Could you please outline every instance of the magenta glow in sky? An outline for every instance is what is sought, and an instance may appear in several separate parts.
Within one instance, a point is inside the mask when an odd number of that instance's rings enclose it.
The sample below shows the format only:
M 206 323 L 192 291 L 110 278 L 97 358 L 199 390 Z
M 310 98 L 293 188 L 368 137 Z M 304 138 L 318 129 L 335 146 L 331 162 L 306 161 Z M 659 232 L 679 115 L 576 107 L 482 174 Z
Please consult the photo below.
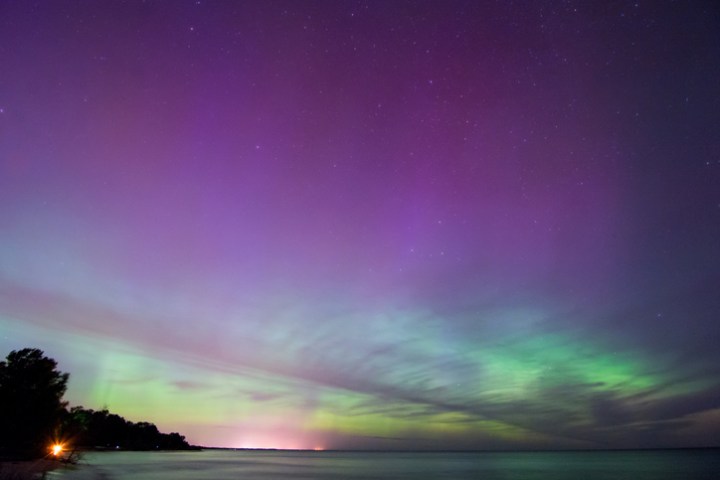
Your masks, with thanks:
M 133 420 L 148 420 L 204 445 L 293 448 L 582 448 L 717 445 L 720 422 L 719 356 L 720 200 L 717 9 L 713 4 L 532 2 L 522 8 L 501 2 L 17 2 L 0 5 L 0 343 L 3 357 L 13 348 L 40 347 L 72 375 L 67 399 L 90 408 L 108 408 Z

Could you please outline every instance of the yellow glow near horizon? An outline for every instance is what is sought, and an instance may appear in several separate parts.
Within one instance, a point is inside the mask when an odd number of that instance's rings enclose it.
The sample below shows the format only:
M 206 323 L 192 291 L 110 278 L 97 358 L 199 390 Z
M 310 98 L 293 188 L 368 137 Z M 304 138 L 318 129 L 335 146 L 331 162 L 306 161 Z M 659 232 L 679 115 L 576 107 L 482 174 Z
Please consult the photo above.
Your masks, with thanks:
M 59 444 L 54 444 L 51 448 L 52 453 L 54 456 L 58 456 L 63 450 L 63 445 Z

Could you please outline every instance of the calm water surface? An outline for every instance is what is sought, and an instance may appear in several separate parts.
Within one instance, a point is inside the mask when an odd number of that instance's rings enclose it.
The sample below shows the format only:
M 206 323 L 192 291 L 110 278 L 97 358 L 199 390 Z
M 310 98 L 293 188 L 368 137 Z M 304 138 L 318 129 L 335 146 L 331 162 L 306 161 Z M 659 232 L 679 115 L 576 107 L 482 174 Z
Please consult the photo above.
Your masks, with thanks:
M 542 480 L 716 480 L 720 478 L 720 450 L 687 450 L 681 451 L 578 452 L 470 453 L 378 453 L 356 452 L 285 452 L 239 451 L 169 452 L 96 452 L 85 454 L 81 466 L 50 472 L 50 480 L 70 479 L 141 480 L 231 480 L 312 479 L 316 480 L 339 479 L 407 479 Z

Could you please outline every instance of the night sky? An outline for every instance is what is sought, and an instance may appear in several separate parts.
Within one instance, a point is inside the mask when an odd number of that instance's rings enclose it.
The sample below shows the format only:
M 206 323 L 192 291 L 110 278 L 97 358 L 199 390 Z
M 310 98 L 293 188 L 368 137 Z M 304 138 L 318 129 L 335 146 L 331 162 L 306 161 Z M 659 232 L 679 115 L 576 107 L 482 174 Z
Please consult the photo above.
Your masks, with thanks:
M 608 448 L 718 445 L 720 434 L 720 8 L 715 2 L 293 1 L 282 2 L 1 1 L 0 6 L 0 358 L 21 347 L 40 347 L 70 375 L 68 402 L 155 423 L 162 431 L 179 431 L 195 444 L 235 447 L 419 449 Z

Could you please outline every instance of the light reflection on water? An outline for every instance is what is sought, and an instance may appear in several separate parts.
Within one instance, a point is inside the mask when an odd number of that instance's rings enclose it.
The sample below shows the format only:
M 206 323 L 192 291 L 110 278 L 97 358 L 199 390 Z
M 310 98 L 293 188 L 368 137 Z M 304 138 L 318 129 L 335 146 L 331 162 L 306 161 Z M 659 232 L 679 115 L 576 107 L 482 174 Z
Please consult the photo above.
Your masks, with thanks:
M 81 467 L 58 470 L 49 475 L 50 479 L 161 480 L 260 480 L 291 479 L 312 480 L 341 479 L 415 479 L 547 480 L 715 480 L 720 477 L 720 450 L 598 452 L 451 453 L 305 452 L 216 451 L 197 452 L 95 452 L 85 454 Z

